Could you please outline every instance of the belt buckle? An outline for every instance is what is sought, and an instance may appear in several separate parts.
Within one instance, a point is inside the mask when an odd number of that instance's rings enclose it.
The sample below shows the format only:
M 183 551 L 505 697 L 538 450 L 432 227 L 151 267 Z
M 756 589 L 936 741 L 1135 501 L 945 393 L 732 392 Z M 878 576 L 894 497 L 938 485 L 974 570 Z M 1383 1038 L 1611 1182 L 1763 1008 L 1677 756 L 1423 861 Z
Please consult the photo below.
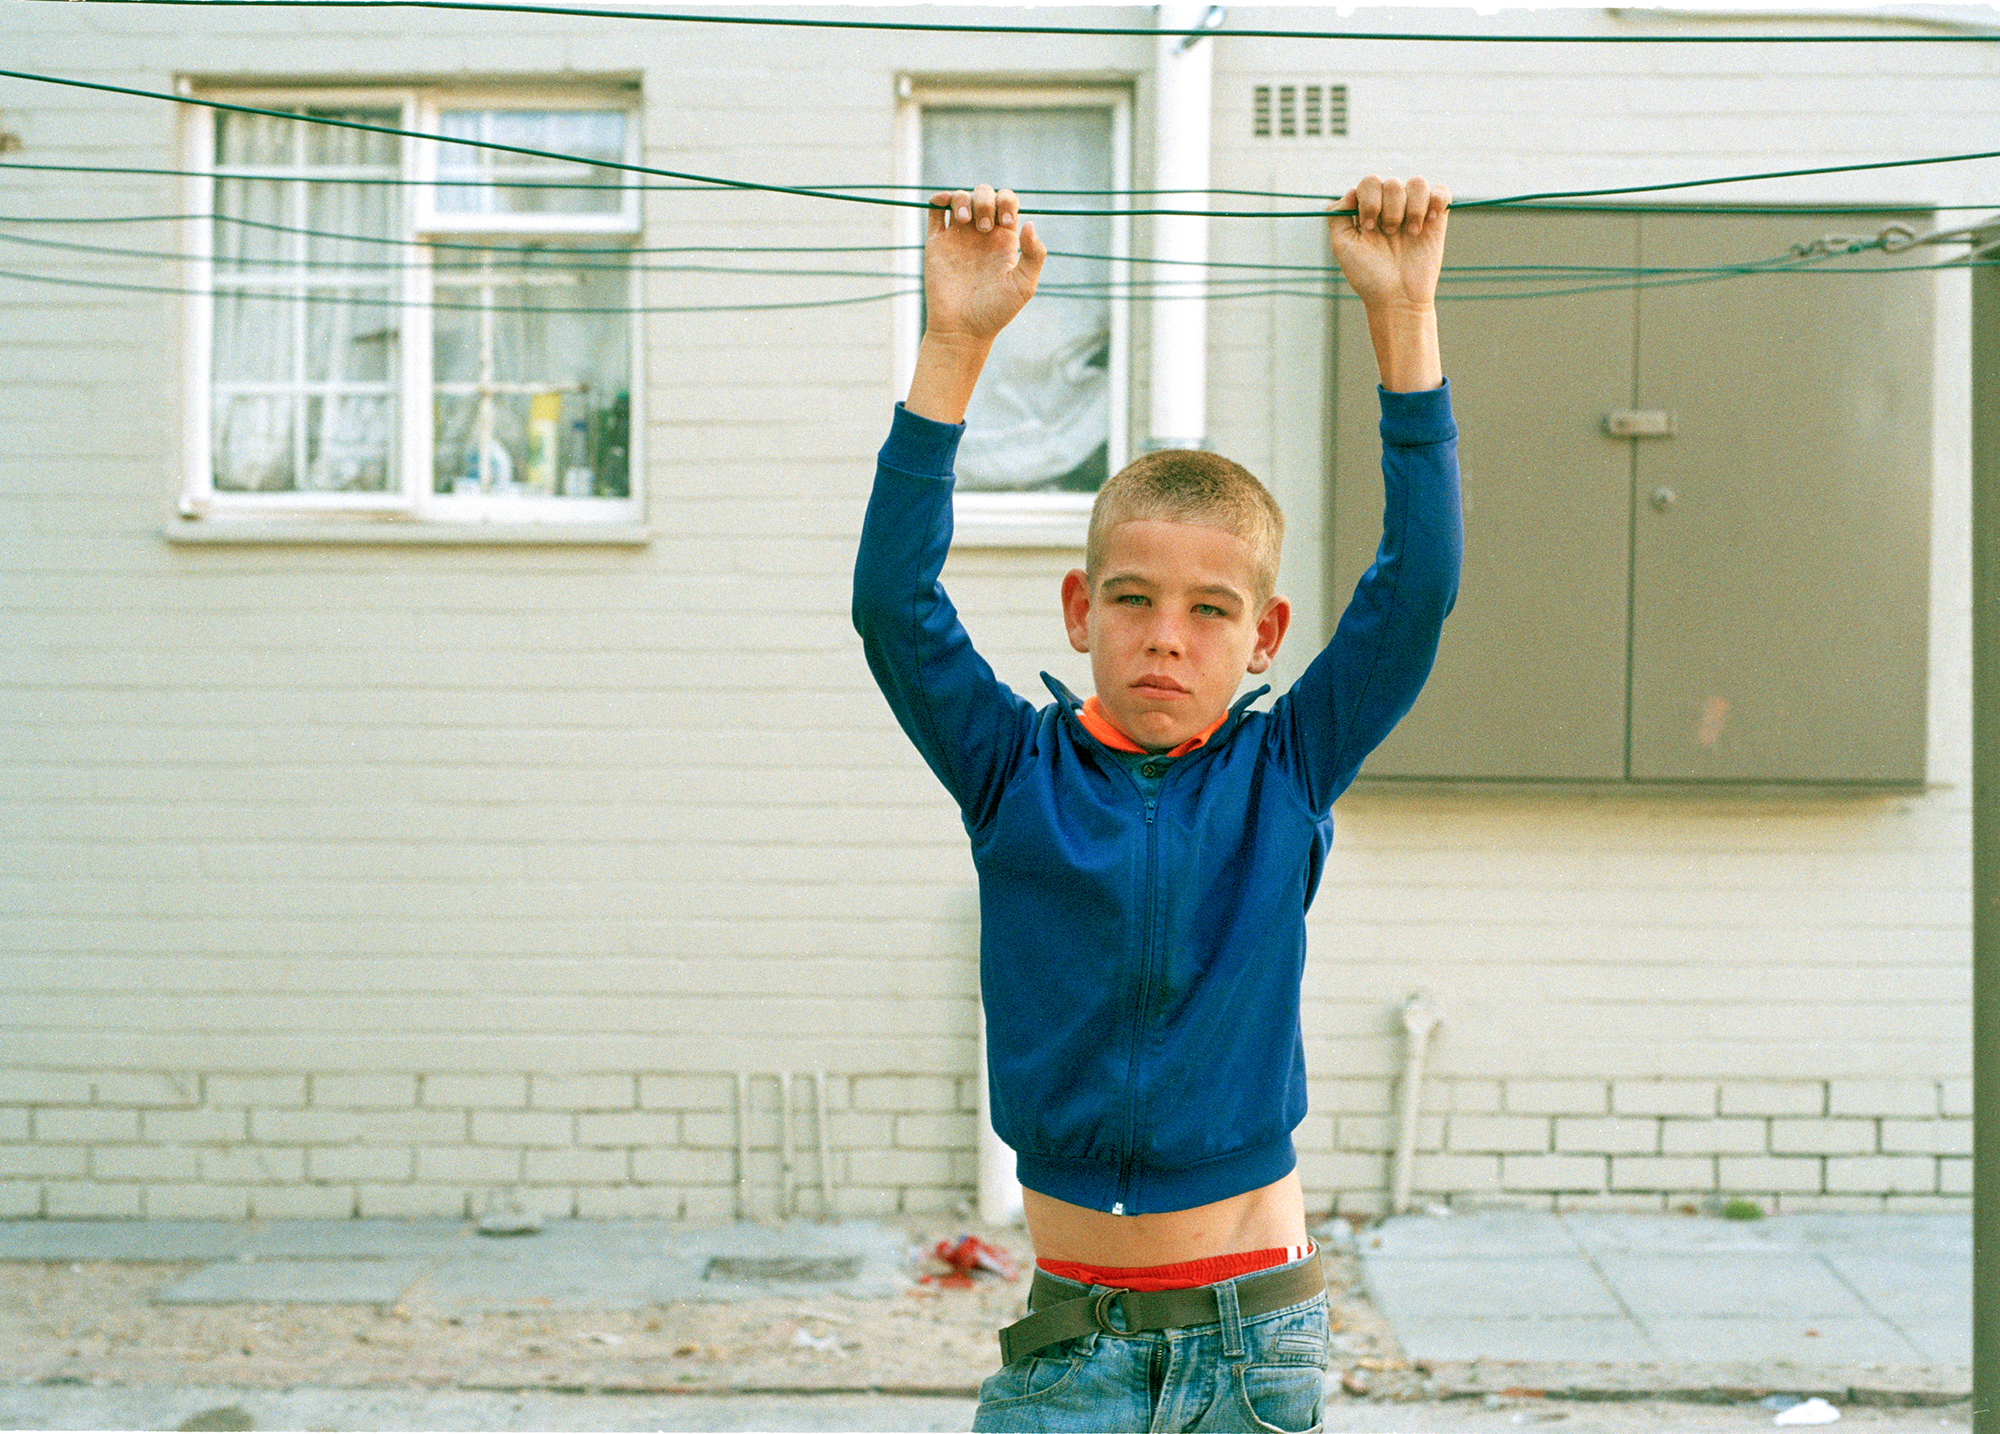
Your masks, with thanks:
M 1129 1291 L 1117 1288 L 1110 1288 L 1092 1298 L 1091 1317 L 1097 1330 L 1104 1333 L 1119 1335 L 1129 1334 L 1130 1330 L 1115 1326 L 1109 1322 L 1108 1314 L 1110 1301 L 1119 1299 Z

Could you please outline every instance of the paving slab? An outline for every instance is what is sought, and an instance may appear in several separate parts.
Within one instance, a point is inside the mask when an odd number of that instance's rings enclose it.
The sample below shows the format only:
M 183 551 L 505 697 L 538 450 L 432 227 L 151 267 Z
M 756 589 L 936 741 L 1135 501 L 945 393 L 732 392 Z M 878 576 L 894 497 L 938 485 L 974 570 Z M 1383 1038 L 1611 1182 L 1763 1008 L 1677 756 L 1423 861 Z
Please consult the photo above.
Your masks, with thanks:
M 1587 1260 L 1577 1255 L 1522 1257 L 1486 1256 L 1429 1260 L 1409 1258 L 1372 1262 L 1367 1266 L 1369 1290 L 1394 1326 L 1399 1314 L 1470 1315 L 1482 1320 L 1546 1317 L 1630 1318 L 1613 1291 Z
M 1874 1318 L 1815 1317 L 1672 1316 L 1648 1320 L 1647 1329 L 1667 1359 L 1694 1362 L 1751 1360 L 1767 1366 L 1882 1365 L 1922 1365 L 1923 1355 L 1893 1328 Z
M 427 1268 L 422 1261 L 357 1259 L 309 1260 L 232 1261 L 209 1265 L 154 1296 L 155 1302 L 165 1304 L 272 1304 L 277 1303 L 394 1305 Z
M 1840 1279 L 1818 1258 L 1792 1252 L 1767 1250 L 1730 1253 L 1624 1253 L 1599 1255 L 1594 1264 L 1634 1316 L 1645 1323 L 1673 1317 L 1733 1317 L 1873 1319 L 1878 1318 L 1848 1283 Z

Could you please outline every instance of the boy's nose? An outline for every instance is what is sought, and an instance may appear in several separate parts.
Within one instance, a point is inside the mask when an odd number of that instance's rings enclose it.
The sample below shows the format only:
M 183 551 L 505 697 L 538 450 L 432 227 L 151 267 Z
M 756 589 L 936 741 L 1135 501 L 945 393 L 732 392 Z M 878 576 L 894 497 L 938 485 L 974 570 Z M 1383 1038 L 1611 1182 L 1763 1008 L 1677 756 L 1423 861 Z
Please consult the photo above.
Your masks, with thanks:
M 1148 651 L 1169 655 L 1181 655 L 1183 648 L 1181 635 L 1177 629 L 1167 624 L 1162 624 L 1155 627 L 1152 631 L 1148 645 Z

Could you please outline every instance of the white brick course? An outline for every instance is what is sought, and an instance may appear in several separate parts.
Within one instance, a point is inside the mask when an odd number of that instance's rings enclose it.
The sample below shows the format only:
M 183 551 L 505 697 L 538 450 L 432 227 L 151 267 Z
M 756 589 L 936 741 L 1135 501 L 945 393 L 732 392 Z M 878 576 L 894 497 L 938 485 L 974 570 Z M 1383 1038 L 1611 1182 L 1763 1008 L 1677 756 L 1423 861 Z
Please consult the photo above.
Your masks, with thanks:
M 530 1078 L 530 1105 L 537 1108 L 588 1111 L 621 1111 L 633 1108 L 637 1102 L 636 1077 L 614 1076 L 584 1076 L 556 1077 L 536 1074 Z
M 1606 1082 L 1586 1080 L 1510 1080 L 1504 1083 L 1504 1102 L 1507 1112 L 1519 1114 L 1558 1114 L 1601 1115 L 1609 1110 L 1608 1088 Z
M 1917 1118 L 1936 1118 L 1940 1113 L 1940 1093 L 1937 1081 L 1835 1079 L 1829 1083 L 1828 1114 L 1832 1116 L 1893 1116 Z
M 1885 1155 L 1919 1154 L 1934 1155 L 1970 1155 L 1973 1147 L 1973 1125 L 1971 1121 L 1959 1119 L 1935 1120 L 1906 1120 L 1884 1119 L 1880 1127 L 1880 1148 Z
M 522 1075 L 473 1075 L 425 1074 L 422 1083 L 421 1101 L 426 1106 L 466 1107 L 482 1110 L 509 1110 L 525 1107 L 527 1103 L 528 1079 Z
M 1830 1156 L 1826 1162 L 1825 1189 L 1830 1193 L 1862 1193 L 1925 1194 L 1937 1191 L 1937 1161 L 1932 1157 L 1875 1155 L 1856 1157 Z
M 1826 1091 L 1823 1083 L 1799 1081 L 1789 1082 L 1764 1081 L 1760 1082 L 1724 1082 L 1719 1091 L 1719 1112 L 1725 1116 L 1820 1116 L 1826 1111 Z
M 1620 1155 L 1654 1154 L 1660 1150 L 1661 1122 L 1655 1119 L 1558 1117 L 1555 1121 L 1555 1150 L 1567 1153 L 1596 1153 Z
M 1717 1108 L 1717 1091 L 1714 1082 L 1690 1080 L 1619 1080 L 1612 1083 L 1611 1093 L 1612 1111 L 1617 1116 L 1676 1116 L 1698 1118 L 1713 1118 Z
M 1611 1189 L 1619 1191 L 1707 1192 L 1716 1189 L 1716 1174 L 1714 1160 L 1685 1156 L 1613 1155 L 1611 1162 Z
M 410 1075 L 314 1075 L 311 1080 L 310 1099 L 314 1107 L 337 1109 L 399 1108 L 416 1104 L 416 1079 Z
M 578 1143 L 581 1120 L 574 1115 L 558 1112 L 500 1110 L 496 1111 L 473 1110 L 470 1117 L 470 1140 L 476 1145 L 493 1145 L 565 1147 Z M 604 1142 L 586 1139 L 582 1143 L 595 1144 Z
M 1550 1118 L 1543 1116 L 1464 1116 L 1453 1114 L 1447 1123 L 1447 1145 L 1453 1152 L 1487 1152 L 1544 1153 L 1553 1149 Z
M 102 1105 L 137 1106 L 192 1106 L 200 1103 L 200 1083 L 194 1076 L 178 1076 L 155 1072 L 122 1073 L 108 1072 L 93 1078 L 93 1100 Z
M 206 1103 L 216 1106 L 240 1106 L 265 1109 L 272 1108 L 303 1107 L 307 1102 L 307 1078 L 295 1075 L 235 1076 L 231 1075 L 210 1075 L 201 1084 Z M 105 1099 L 100 1085 L 99 1100 Z M 182 1103 L 193 1104 L 193 1099 Z
M 315 1181 L 399 1181 L 411 1179 L 414 1170 L 415 1153 L 407 1147 L 331 1146 L 314 1148 L 308 1151 L 308 1174 Z
M 1761 1119 L 1736 1119 L 1718 1118 L 1705 1120 L 1683 1119 L 1666 1119 L 1661 1124 L 1661 1151 L 1666 1156 L 1763 1153 L 1771 1148 L 1769 1122 Z
M 77 1109 L 56 1108 L 35 1110 L 33 1117 L 33 1139 L 50 1144 L 132 1141 L 138 1139 L 141 1130 L 138 1111 L 115 1109 Z M 149 1128 L 148 1135 L 162 1134 Z
M 1511 1191 L 1601 1191 L 1606 1187 L 1608 1160 L 1601 1156 L 1562 1154 L 1544 1155 L 1501 1155 L 1501 1187 Z
M 1816 1156 L 1722 1156 L 1717 1157 L 1718 1180 L 1723 1191 L 1815 1193 L 1823 1189 L 1824 1160 Z
M 1872 1152 L 1878 1148 L 1879 1128 L 1876 1121 L 1855 1119 L 1778 1120 L 1771 1121 L 1770 1148 L 1774 1154 L 1820 1153 L 1845 1155 Z
M 240 1221 L 248 1218 L 250 1210 L 249 1193 L 246 1188 L 197 1183 L 153 1185 L 143 1189 L 143 1212 L 147 1219 L 188 1219 Z

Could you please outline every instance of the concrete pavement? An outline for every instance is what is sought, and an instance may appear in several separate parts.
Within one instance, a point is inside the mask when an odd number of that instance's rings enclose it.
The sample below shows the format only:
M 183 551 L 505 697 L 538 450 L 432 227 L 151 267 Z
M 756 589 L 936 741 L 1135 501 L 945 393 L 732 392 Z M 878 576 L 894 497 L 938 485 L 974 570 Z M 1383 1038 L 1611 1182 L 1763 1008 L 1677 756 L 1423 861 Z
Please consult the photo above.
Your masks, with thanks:
M 1792 1215 L 1740 1223 L 1702 1216 L 1494 1212 L 1402 1217 L 1361 1233 L 1355 1242 L 1367 1288 L 1409 1358 L 1429 1369 L 1422 1392 L 1454 1404 L 1548 1395 L 1616 1401 L 1649 1394 L 1716 1402 L 1782 1392 L 1917 1411 L 1970 1393 L 1970 1217 L 1950 1214 Z M 652 1221 L 554 1221 L 532 1236 L 484 1237 L 462 1221 L 0 1221 L 0 1260 L 184 1262 L 198 1266 L 154 1298 L 174 1305 L 323 1303 L 393 1306 L 420 1281 L 428 1304 L 464 1311 L 635 1309 L 666 1303 L 778 1295 L 883 1298 L 905 1288 L 908 1235 L 873 1224 L 693 1227 Z M 467 1391 L 245 1391 L 260 1427 L 626 1427 L 600 1411 L 591 1425 L 568 1426 L 554 1405 L 501 1409 L 490 1395 Z M 819 1394 L 782 1403 L 796 1422 L 780 1422 L 770 1395 L 742 1394 L 751 1405 L 673 1403 L 679 1423 L 663 1424 L 661 1410 L 624 1406 L 638 1428 L 966 1428 L 968 1400 Z M 14 1386 L 0 1390 L 0 1427 L 87 1427 L 107 1413 L 128 1427 L 160 1427 L 159 1400 L 185 1410 L 198 1391 Z M 1370 1425 L 1350 1408 L 1343 1427 L 1444 1427 L 1445 1420 Z M 272 1400 L 322 1398 L 318 1416 Z
M 1949 1214 L 1796 1214 L 1739 1222 L 1704 1216 L 1495 1211 L 1396 1218 L 1358 1237 L 1367 1290 L 1411 1359 L 1430 1365 L 1439 1382 L 1463 1389 L 1498 1380 L 1517 1386 L 1606 1393 L 1647 1390 L 1683 1393 L 1783 1389 L 1909 1400 L 1969 1394 L 1971 1354 L 1971 1228 L 1969 1216 Z

